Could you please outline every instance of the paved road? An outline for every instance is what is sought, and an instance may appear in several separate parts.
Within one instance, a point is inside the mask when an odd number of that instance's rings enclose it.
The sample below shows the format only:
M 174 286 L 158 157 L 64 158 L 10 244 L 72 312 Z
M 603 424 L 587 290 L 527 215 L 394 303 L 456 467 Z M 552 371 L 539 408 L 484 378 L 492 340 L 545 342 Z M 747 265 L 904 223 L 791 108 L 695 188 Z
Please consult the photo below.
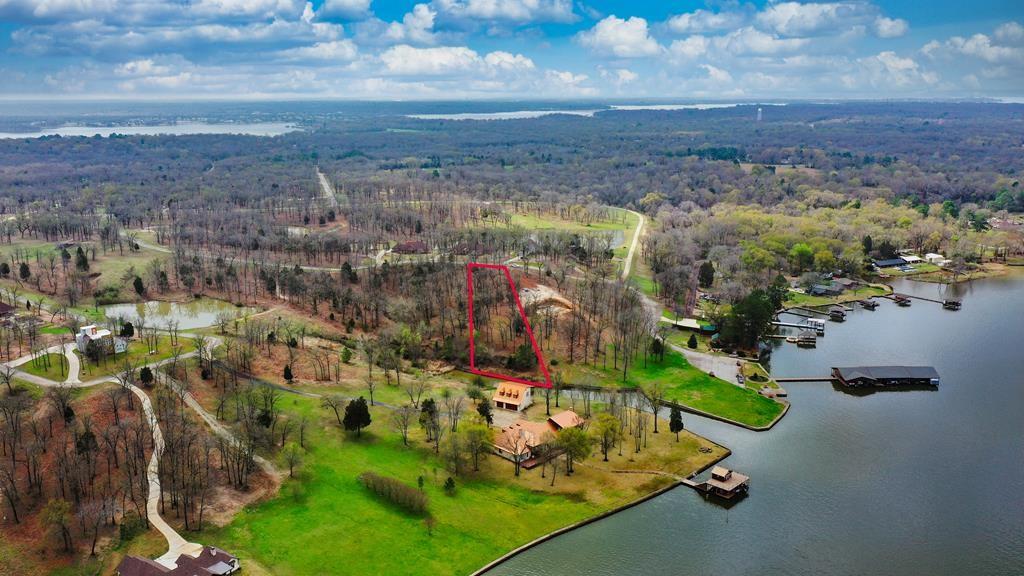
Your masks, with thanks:
M 337 209 L 339 205 L 334 188 L 330 183 L 326 176 L 320 171 L 317 165 L 316 171 L 320 184 L 323 197 L 324 197 L 333 208 Z
M 181 554 L 187 554 L 194 557 L 201 553 L 203 545 L 189 542 L 174 530 L 159 514 L 160 492 L 159 461 L 164 449 L 164 440 L 149 397 L 145 392 L 136 386 L 130 385 L 131 391 L 139 398 L 153 435 L 154 448 L 147 469 L 147 476 L 149 483 L 149 491 L 147 503 L 147 516 L 151 525 L 164 536 L 168 543 L 168 551 L 156 559 L 157 563 L 171 569 L 176 568 L 176 561 Z
M 163 437 L 148 395 L 138 387 L 130 386 L 131 391 L 139 398 L 153 435 L 154 450 L 147 468 L 147 476 L 149 483 L 149 496 L 147 502 L 147 516 L 150 524 L 160 532 L 168 542 L 168 551 L 155 561 L 170 569 L 175 569 L 177 558 L 184 553 L 195 557 L 202 551 L 203 545 L 189 542 L 180 535 L 159 515 L 160 482 L 158 470 L 160 456 L 164 447 Z M 69 361 L 69 374 L 65 382 L 61 383 L 17 370 L 18 378 L 43 387 L 53 387 L 64 384 L 70 387 L 81 388 L 106 383 L 117 383 L 116 377 L 108 376 L 84 382 L 79 381 L 80 364 L 74 352 L 74 344 L 65 344 L 63 351 Z M 20 366 L 32 359 L 32 355 L 27 355 L 7 363 L 12 367 Z M 194 400 L 190 404 L 206 422 L 209 415 Z M 220 338 L 210 337 L 207 351 L 211 353 L 220 343 Z M 173 360 L 166 359 L 145 365 L 154 369 Z M 227 433 L 230 437 L 230 432 L 220 426 L 216 428 L 211 426 L 216 434 Z M 58 353 L 63 349 L 60 345 L 47 348 L 47 352 Z M 187 358 L 197 355 L 195 351 L 181 355 L 179 358 Z M 269 462 L 263 461 L 261 465 L 272 467 Z M 184 338 L 191 334 L 182 334 Z
M 633 238 L 623 267 L 622 279 L 624 280 L 628 278 L 631 270 L 632 264 L 636 249 L 639 243 L 639 239 L 642 233 L 645 223 L 645 217 L 636 211 L 628 210 L 639 218 L 639 222 L 634 232 Z

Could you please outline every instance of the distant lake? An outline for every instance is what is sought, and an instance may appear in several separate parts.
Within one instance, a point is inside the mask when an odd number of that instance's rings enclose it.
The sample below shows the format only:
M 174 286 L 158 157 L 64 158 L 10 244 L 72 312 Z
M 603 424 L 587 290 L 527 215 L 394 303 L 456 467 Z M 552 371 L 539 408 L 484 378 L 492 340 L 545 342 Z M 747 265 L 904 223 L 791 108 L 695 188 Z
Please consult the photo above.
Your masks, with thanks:
M 596 113 L 602 111 L 597 109 L 589 110 L 531 110 L 504 112 L 476 113 L 430 114 L 411 114 L 406 117 L 424 120 L 497 120 L 528 119 L 551 115 L 569 115 L 591 117 Z
M 782 343 L 772 354 L 771 369 L 775 376 L 814 376 L 828 374 L 831 366 L 903 364 L 935 366 L 942 378 L 938 390 L 878 392 L 861 397 L 835 390 L 829 383 L 787 383 L 792 409 L 772 431 L 753 432 L 685 413 L 686 428 L 734 450 L 724 465 L 751 476 L 750 496 L 728 509 L 703 499 L 696 491 L 683 486 L 628 510 L 550 540 L 488 572 L 488 576 L 617 576 L 625 574 L 674 575 L 842 576 L 1003 576 L 1024 573 L 1024 280 L 1024 273 L 963 284 L 946 293 L 936 284 L 894 280 L 895 290 L 928 298 L 957 297 L 965 304 L 960 312 L 945 311 L 936 303 L 916 301 L 907 309 L 883 299 L 875 312 L 855 309 L 844 323 L 829 323 L 815 350 Z
M 203 298 L 185 303 L 155 301 L 133 304 L 120 304 L 103 307 L 104 315 L 108 318 L 120 318 L 135 323 L 141 318 L 145 319 L 146 325 L 150 328 L 165 329 L 168 321 L 173 320 L 177 321 L 179 330 L 191 330 L 215 325 L 220 314 L 227 313 L 234 317 L 248 314 L 254 311 L 254 308 L 237 307 L 229 302 L 210 298 Z
M 276 136 L 299 130 L 294 124 L 282 122 L 242 123 L 224 123 L 182 122 L 173 124 L 118 126 L 87 126 L 75 125 L 24 133 L 0 132 L 0 139 L 35 138 L 45 136 L 54 136 L 71 137 L 78 136 L 91 137 L 95 136 L 108 137 L 113 134 L 130 135 L 187 135 L 210 134 L 229 134 L 263 136 Z

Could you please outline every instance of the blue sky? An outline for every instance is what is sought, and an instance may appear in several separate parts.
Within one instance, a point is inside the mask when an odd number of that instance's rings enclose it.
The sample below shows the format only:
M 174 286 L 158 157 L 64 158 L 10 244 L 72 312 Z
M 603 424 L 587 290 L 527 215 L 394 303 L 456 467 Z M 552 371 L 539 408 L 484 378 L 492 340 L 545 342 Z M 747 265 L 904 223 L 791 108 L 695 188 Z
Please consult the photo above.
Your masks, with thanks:
M 1024 97 L 1024 2 L 1004 0 L 781 2 L 664 2 L 577 0 L 431 0 L 425 1 L 341 0 L 0 0 L 0 98 L 246 99 L 307 98 L 400 99 L 605 98 L 766 99 L 821 98 Z

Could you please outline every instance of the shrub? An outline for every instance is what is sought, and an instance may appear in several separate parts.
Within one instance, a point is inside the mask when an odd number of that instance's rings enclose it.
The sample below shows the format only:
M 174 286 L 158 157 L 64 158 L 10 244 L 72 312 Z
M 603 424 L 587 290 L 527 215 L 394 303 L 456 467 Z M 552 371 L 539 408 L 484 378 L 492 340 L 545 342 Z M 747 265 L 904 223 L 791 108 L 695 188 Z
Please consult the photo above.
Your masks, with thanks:
M 127 511 L 124 516 L 119 527 L 120 542 L 125 543 L 133 539 L 139 534 L 146 532 L 147 528 L 146 521 L 142 518 L 132 511 Z
M 456 486 L 455 482 L 453 478 L 449 476 L 446 481 L 444 485 L 444 489 L 445 493 L 449 496 L 454 496 L 456 490 Z
M 379 475 L 373 472 L 367 471 L 359 475 L 360 482 L 372 492 L 399 507 L 413 514 L 422 515 L 427 513 L 428 500 L 426 495 L 417 489 L 394 478 Z

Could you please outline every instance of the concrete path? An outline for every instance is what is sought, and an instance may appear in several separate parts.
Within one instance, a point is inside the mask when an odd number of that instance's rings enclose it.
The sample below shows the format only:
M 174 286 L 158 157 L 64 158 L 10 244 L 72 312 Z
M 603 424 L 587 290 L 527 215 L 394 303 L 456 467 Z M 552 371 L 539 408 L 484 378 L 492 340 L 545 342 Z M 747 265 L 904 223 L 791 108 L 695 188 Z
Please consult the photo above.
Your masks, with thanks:
M 322 193 L 323 196 L 333 208 L 337 209 L 339 205 L 334 188 L 330 183 L 326 176 L 320 171 L 318 165 L 316 170 Z
M 170 569 L 175 569 L 176 561 L 181 554 L 187 554 L 194 557 L 199 555 L 203 548 L 200 544 L 188 542 L 169 525 L 159 514 L 160 493 L 159 462 L 164 446 L 164 440 L 149 397 L 144 391 L 135 386 L 130 386 L 131 391 L 139 398 L 152 432 L 154 448 L 147 469 L 147 476 L 149 483 L 149 491 L 147 503 L 147 516 L 151 525 L 164 536 L 168 543 L 168 551 L 157 559 L 156 562 Z
M 637 227 L 636 227 L 628 253 L 624 263 L 622 275 L 621 278 L 624 280 L 629 278 L 633 260 L 645 223 L 645 217 L 640 213 L 630 210 L 630 212 L 638 216 L 639 220 Z
M 160 532 L 168 542 L 168 551 L 155 561 L 170 569 L 175 569 L 178 557 L 182 554 L 188 554 L 194 557 L 199 555 L 204 547 L 200 544 L 189 542 L 174 530 L 159 514 L 160 481 L 159 476 L 159 460 L 164 447 L 163 437 L 148 395 L 138 387 L 130 386 L 131 390 L 139 399 L 142 404 L 144 413 L 153 435 L 154 450 L 147 468 L 147 476 L 149 483 L 149 495 L 147 503 L 147 516 L 150 524 Z M 49 353 L 59 353 L 63 351 L 69 362 L 69 377 L 62 383 L 16 370 L 19 379 L 44 387 L 53 387 L 64 384 L 70 387 L 81 388 L 106 383 L 118 383 L 115 377 L 107 376 L 83 382 L 79 380 L 80 370 L 80 362 L 74 352 L 74 344 L 65 344 L 63 348 L 58 344 L 45 350 Z M 188 394 L 187 402 L 209 425 L 211 421 L 218 426 L 211 425 L 211 429 L 218 434 L 227 434 L 230 438 L 230 431 L 220 425 Z M 32 360 L 32 355 L 27 355 L 7 363 L 12 367 L 20 366 Z M 221 342 L 219 338 L 210 337 L 206 352 L 211 353 Z M 154 369 L 173 360 L 169 358 L 145 365 Z M 257 462 L 273 471 L 273 465 L 257 456 Z M 179 360 L 196 356 L 196 351 L 180 355 Z M 192 335 L 185 333 L 181 337 L 187 338 Z
M 77 348 L 76 344 L 72 343 L 67 343 L 64 345 L 63 352 L 68 364 L 68 374 L 64 382 L 71 385 L 77 384 L 81 384 L 79 377 L 81 368 L 78 356 L 75 352 Z
M 736 385 L 743 386 L 737 381 L 737 376 L 740 372 L 740 367 L 736 364 L 743 361 L 728 356 L 711 354 L 690 349 L 685 347 L 681 347 L 670 343 L 669 346 L 674 350 L 684 355 L 689 363 L 704 372 L 711 373 L 713 372 L 716 377 Z

